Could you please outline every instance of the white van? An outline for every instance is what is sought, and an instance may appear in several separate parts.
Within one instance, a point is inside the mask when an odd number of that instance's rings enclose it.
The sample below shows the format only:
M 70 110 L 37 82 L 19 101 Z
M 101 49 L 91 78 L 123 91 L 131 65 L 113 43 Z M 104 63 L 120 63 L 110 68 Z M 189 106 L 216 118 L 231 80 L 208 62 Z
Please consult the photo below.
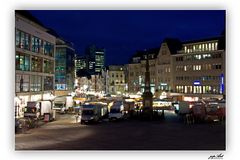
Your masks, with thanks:
M 123 119 L 124 117 L 124 106 L 122 101 L 115 101 L 111 107 L 110 108 L 109 116 L 109 120 L 116 120 Z

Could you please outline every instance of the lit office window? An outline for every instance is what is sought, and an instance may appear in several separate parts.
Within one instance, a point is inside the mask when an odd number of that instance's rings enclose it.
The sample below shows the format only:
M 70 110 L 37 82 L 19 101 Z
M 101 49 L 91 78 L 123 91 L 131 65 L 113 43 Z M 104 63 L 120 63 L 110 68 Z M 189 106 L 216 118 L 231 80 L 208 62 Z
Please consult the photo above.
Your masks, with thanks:
M 47 76 L 45 76 L 44 79 L 44 88 L 45 92 L 47 90 L 53 90 L 53 77 Z
M 205 48 L 207 52 L 208 50 L 208 44 L 205 44 Z
M 213 52 L 215 49 L 216 51 L 214 43 L 212 43 L 212 48 Z
M 218 42 L 215 42 L 215 50 L 218 50 Z
M 16 70 L 29 71 L 30 69 L 30 59 L 28 55 L 22 54 L 17 52 L 16 54 L 15 63 Z
M 53 73 L 54 68 L 53 67 L 54 62 L 50 60 L 44 59 L 44 65 L 43 63 L 44 67 L 43 65 L 44 69 L 44 72 L 47 73 Z
M 211 43 L 208 44 L 209 50 L 210 52 L 212 50 Z
M 202 51 L 205 51 L 205 46 L 206 45 L 202 44 Z
M 184 71 L 187 71 L 187 66 L 184 66 Z
M 15 86 L 16 92 L 28 92 L 29 90 L 29 80 L 30 76 L 28 75 L 16 74 L 16 81 L 15 85 L 16 84 Z
M 41 49 L 42 45 L 42 40 L 41 39 L 36 37 L 32 37 L 31 42 L 32 46 L 32 50 L 31 48 L 32 52 L 34 52 L 39 53 Z
M 15 40 L 16 47 L 28 50 L 30 49 L 30 35 L 22 31 L 18 30 L 16 30 L 16 36 L 15 34 L 16 42 Z
M 49 56 L 53 56 L 54 49 L 54 45 L 46 41 L 44 41 L 43 44 L 43 52 L 44 54 Z
M 33 91 L 41 91 L 42 90 L 41 86 L 42 88 L 42 77 L 40 76 L 32 75 L 31 77 L 30 90 Z
M 184 46 L 184 52 L 187 53 L 187 48 L 188 47 Z
M 36 72 L 42 72 L 42 58 L 33 56 L 32 58 L 31 67 L 31 71 Z
M 16 30 L 16 36 L 15 34 L 16 41 L 15 39 L 15 44 L 18 48 L 20 45 L 20 31 L 18 30 Z

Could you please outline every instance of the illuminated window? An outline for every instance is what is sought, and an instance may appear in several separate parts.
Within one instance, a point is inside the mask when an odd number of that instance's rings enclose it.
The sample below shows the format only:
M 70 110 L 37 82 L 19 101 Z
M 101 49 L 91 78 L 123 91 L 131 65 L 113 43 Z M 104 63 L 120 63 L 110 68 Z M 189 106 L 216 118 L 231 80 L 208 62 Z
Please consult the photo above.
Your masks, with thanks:
M 31 80 L 30 87 L 31 91 L 41 91 L 42 89 L 42 77 L 40 76 L 33 75 L 31 76 Z
M 32 37 L 31 42 L 32 46 L 32 50 L 31 48 L 32 52 L 34 52 L 39 53 L 42 48 L 42 40 L 41 39 L 36 37 Z
M 31 71 L 36 72 L 42 72 L 42 58 L 37 57 L 33 56 L 32 58 L 31 67 Z
M 29 90 L 29 80 L 30 76 L 28 75 L 26 75 L 22 74 L 24 75 L 18 74 L 16 74 L 16 81 L 15 85 L 16 84 L 15 86 L 16 92 L 28 92 Z
M 22 54 L 17 52 L 16 55 L 15 63 L 16 69 L 16 70 L 29 71 L 30 69 L 30 59 L 28 55 Z
M 16 30 L 16 36 L 15 34 L 16 42 L 15 40 L 16 47 L 28 50 L 30 49 L 30 35 L 22 31 L 18 30 Z
M 216 50 L 215 47 L 214 43 L 212 43 L 212 50 Z
M 184 52 L 187 53 L 187 47 L 185 45 L 184 50 Z
M 205 46 L 206 45 L 202 44 L 202 51 L 205 51 Z
M 209 50 L 210 52 L 212 50 L 211 43 L 208 44 Z
M 53 77 L 47 76 L 45 76 L 44 79 L 44 88 L 45 92 L 47 90 L 53 90 Z
M 219 43 L 215 42 L 215 50 L 218 50 L 218 44 Z

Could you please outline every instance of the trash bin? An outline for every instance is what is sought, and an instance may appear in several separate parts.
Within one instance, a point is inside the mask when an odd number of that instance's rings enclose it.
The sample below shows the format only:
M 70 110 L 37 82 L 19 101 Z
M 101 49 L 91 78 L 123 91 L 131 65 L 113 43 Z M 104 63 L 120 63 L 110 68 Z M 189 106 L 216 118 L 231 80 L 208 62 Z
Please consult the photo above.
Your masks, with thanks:
M 44 122 L 49 122 L 50 120 L 50 113 L 44 113 Z

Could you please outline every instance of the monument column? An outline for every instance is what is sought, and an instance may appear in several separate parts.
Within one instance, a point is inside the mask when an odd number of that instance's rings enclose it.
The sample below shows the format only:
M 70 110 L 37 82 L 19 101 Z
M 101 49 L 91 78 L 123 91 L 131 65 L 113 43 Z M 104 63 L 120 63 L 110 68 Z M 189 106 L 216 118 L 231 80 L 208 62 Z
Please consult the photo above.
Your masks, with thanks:
M 150 86 L 150 80 L 149 63 L 148 57 L 147 55 L 146 64 L 145 81 L 144 93 L 142 94 L 143 100 L 143 105 L 142 114 L 143 118 L 150 119 L 152 119 L 153 111 L 152 104 L 153 106 L 153 94 L 151 93 Z

